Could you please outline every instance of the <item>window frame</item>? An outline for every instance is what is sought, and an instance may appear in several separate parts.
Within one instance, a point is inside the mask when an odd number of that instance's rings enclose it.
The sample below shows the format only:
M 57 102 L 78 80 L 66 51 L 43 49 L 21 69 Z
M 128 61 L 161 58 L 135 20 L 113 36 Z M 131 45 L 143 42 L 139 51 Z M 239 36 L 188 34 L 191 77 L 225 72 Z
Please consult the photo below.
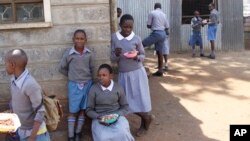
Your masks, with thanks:
M 35 28 L 52 27 L 52 23 L 51 8 L 51 4 L 50 0 L 15 0 L 16 2 L 21 4 L 22 3 L 43 1 L 44 15 L 44 21 L 40 22 L 36 22 L 20 23 L 15 22 L 13 23 L 0 24 L 0 30 L 13 29 L 18 29 Z M 9 4 L 11 0 L 0 0 L 1 4 L 4 4 L 5 2 Z M 16 8 L 14 8 L 13 7 L 12 12 L 15 12 Z M 16 18 L 16 16 L 12 17 L 15 18 Z M 15 15 L 14 13 L 13 15 Z M 15 19 L 14 21 L 16 21 Z

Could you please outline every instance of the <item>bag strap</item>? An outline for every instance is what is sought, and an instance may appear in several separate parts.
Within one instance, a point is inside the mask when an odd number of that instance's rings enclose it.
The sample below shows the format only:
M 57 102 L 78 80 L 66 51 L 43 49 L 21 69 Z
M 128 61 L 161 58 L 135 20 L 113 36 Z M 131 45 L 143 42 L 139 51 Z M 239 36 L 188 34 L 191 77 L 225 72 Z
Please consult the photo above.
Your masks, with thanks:
M 43 97 L 48 95 L 45 94 L 45 92 L 42 88 L 42 99 L 41 102 L 37 108 L 36 107 L 35 112 L 36 114 L 38 110 L 43 106 L 44 102 L 43 103 L 44 98 Z

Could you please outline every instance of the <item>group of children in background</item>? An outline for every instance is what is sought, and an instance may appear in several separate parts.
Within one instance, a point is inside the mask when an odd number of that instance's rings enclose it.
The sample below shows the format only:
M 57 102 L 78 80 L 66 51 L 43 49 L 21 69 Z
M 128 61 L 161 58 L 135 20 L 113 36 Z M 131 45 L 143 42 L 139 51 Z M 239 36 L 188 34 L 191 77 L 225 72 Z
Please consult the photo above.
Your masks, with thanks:
M 200 16 L 199 10 L 194 12 L 194 16 L 191 20 L 192 33 L 191 37 L 189 41 L 189 44 L 192 48 L 192 57 L 195 57 L 195 47 L 196 45 L 200 47 L 200 57 L 205 57 L 203 50 L 203 45 L 201 29 L 204 25 L 208 24 L 208 31 L 207 35 L 208 37 L 208 41 L 210 41 L 211 47 L 211 52 L 208 58 L 213 59 L 215 59 L 215 43 L 217 28 L 217 26 L 219 22 L 219 17 L 218 12 L 215 8 L 215 6 L 213 3 L 209 4 L 208 8 L 210 11 L 209 19 L 207 20 L 208 19 L 203 20 Z
M 102 64 L 99 68 L 97 73 L 98 82 L 93 83 L 94 65 L 94 54 L 86 46 L 87 36 L 84 30 L 75 30 L 73 37 L 74 46 L 65 52 L 60 62 L 59 72 L 68 77 L 67 89 L 68 87 L 68 104 L 69 108 L 68 123 L 68 141 L 80 141 L 82 134 L 81 135 L 86 115 L 92 119 L 92 133 L 94 141 L 134 141 L 134 137 L 131 135 L 129 125 L 125 115 L 133 113 L 139 116 L 141 120 L 140 127 L 136 133 L 136 136 L 141 136 L 145 134 L 149 128 L 154 116 L 149 113 L 152 108 L 147 74 L 143 66 L 145 54 L 141 39 L 133 33 L 133 26 L 134 20 L 131 15 L 126 14 L 121 17 L 120 23 L 121 31 L 117 32 L 112 35 L 111 60 L 118 63 L 119 74 L 118 79 L 118 83 L 113 81 L 113 71 L 111 66 L 107 64 Z M 21 126 L 17 131 L 21 141 L 50 141 L 50 137 L 45 125 L 44 118 L 45 110 L 42 104 L 42 89 L 26 68 L 28 58 L 25 52 L 21 49 L 15 49 L 7 52 L 5 59 L 6 70 L 9 75 L 13 75 L 11 82 L 11 105 L 13 112 L 17 114 L 21 122 Z M 98 120 L 104 115 L 116 113 L 120 116 L 118 120 L 115 124 L 108 126 L 102 125 Z M 126 58 L 123 54 L 137 49 L 138 53 L 134 58 Z

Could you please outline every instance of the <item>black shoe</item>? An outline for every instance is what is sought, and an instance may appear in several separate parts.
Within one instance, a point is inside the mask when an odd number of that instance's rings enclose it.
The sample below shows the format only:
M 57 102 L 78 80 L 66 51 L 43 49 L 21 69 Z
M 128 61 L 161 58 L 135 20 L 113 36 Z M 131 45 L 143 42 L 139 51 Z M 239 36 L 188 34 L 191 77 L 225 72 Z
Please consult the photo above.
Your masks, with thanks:
M 206 56 L 202 53 L 201 52 L 200 57 L 204 57 Z
M 70 137 L 69 136 L 68 141 L 75 141 L 75 138 L 74 137 Z
M 210 54 L 208 57 L 210 59 L 215 59 L 215 55 Z
M 163 76 L 163 73 L 158 71 L 156 72 L 151 75 L 156 76 L 160 77 Z
M 81 141 L 82 135 L 81 133 L 75 133 L 75 141 Z
M 163 69 L 163 71 L 168 71 L 168 69 L 169 71 L 168 66 L 164 66 Z

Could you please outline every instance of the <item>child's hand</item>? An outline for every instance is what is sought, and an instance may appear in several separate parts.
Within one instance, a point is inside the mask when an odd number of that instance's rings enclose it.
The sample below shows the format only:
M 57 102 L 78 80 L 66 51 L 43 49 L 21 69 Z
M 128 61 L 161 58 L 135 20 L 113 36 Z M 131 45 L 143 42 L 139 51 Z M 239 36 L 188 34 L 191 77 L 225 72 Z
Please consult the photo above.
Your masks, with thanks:
M 121 54 L 122 52 L 122 49 L 120 48 L 115 48 L 115 54 L 118 58 Z
M 36 141 L 36 137 L 34 137 L 30 136 L 28 139 L 28 141 Z

